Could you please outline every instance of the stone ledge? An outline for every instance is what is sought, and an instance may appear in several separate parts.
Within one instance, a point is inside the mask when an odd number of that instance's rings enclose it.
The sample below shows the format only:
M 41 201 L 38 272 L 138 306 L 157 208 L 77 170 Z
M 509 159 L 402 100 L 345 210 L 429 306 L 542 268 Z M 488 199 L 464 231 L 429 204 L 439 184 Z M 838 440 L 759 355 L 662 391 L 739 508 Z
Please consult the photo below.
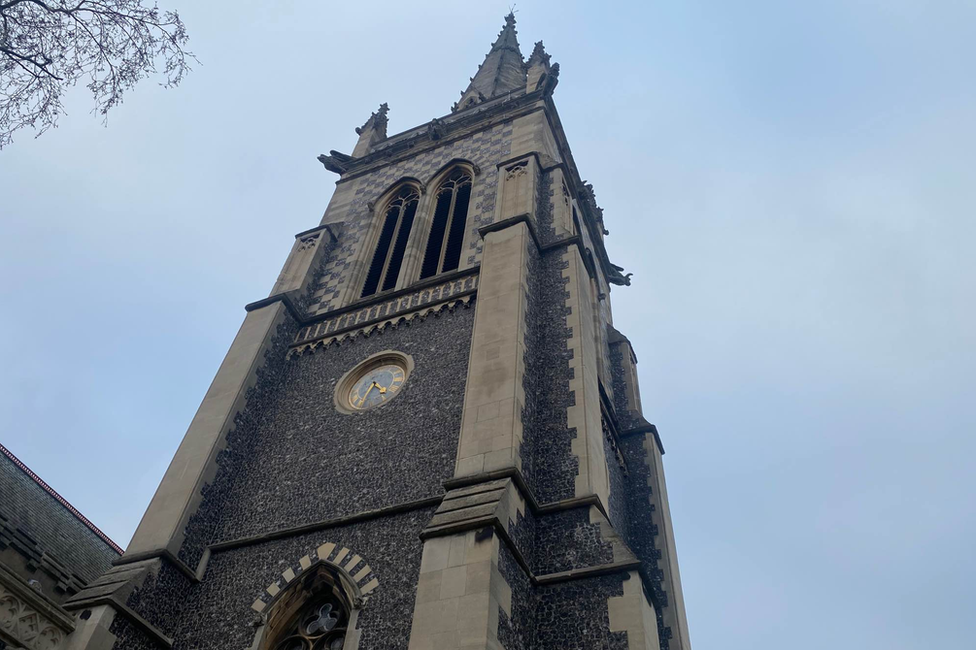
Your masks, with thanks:
M 345 516 L 289 528 L 281 529 L 267 533 L 215 543 L 207 547 L 212 552 L 218 552 L 293 536 L 330 528 L 425 508 L 440 504 L 443 500 L 443 496 L 436 496 Z
M 642 563 L 636 559 L 635 560 L 615 562 L 608 564 L 543 575 L 534 577 L 534 584 L 539 585 L 547 585 L 579 579 L 594 577 L 611 573 L 621 572 L 634 570 L 639 568 Z
M 116 598 L 115 594 L 98 598 L 88 599 L 78 603 L 75 609 L 91 608 L 103 605 L 110 607 L 127 618 L 134 623 L 151 637 L 158 643 L 166 648 L 172 648 L 174 644 L 173 639 L 167 636 L 161 631 L 150 623 L 140 615 Z
M 456 477 L 445 480 L 442 484 L 449 493 L 454 493 L 459 488 L 482 485 L 488 482 L 493 482 L 510 478 L 514 482 L 520 493 L 528 503 L 533 513 L 543 514 L 592 505 L 597 507 L 605 517 L 610 519 L 602 503 L 597 495 L 588 495 L 566 499 L 545 504 L 540 504 L 526 482 L 520 470 L 516 468 L 506 468 L 464 477 Z
M 609 563 L 539 576 L 534 573 L 525 557 L 508 532 L 508 522 L 512 515 L 507 508 L 509 504 L 508 498 L 520 498 L 517 482 L 513 474 L 504 478 L 466 485 L 449 491 L 427 526 L 421 533 L 421 539 L 426 540 L 474 530 L 490 529 L 503 541 L 533 585 L 549 584 L 638 569 L 643 565 L 610 525 L 595 496 L 572 499 L 569 503 L 553 504 L 545 509 L 542 514 L 580 507 L 595 508 L 590 514 L 600 519 L 602 537 L 613 545 L 613 561 Z M 451 479 L 450 483 L 459 484 L 459 479 Z
M 167 561 L 180 571 L 188 578 L 192 581 L 197 582 L 198 580 L 195 572 L 168 549 L 157 550 L 128 555 L 123 555 L 112 563 L 114 567 L 119 567 L 159 558 Z M 113 574 L 114 569 L 110 569 L 108 572 L 91 584 L 96 584 L 106 576 Z
M 277 294 L 264 299 L 253 302 L 245 305 L 245 311 L 250 312 L 273 304 L 278 302 L 282 302 L 293 319 L 302 324 L 304 319 L 288 292 Z
M 134 560 L 130 563 L 114 567 L 85 589 L 64 603 L 65 609 L 73 611 L 87 609 L 103 605 L 107 605 L 133 622 L 156 641 L 167 648 L 173 647 L 173 640 L 128 606 L 126 601 L 132 593 L 143 585 L 149 574 L 158 571 L 164 557 L 160 555 L 149 559 Z

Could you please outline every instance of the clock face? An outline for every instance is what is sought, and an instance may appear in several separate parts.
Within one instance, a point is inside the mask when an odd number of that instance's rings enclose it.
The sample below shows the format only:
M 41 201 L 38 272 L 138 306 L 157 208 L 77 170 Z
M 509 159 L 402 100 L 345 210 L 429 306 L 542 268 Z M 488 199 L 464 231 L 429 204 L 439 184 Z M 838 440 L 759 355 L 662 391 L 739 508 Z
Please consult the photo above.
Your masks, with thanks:
M 348 395 L 348 403 L 353 409 L 362 410 L 381 405 L 396 396 L 400 390 L 405 380 L 405 373 L 403 368 L 396 364 L 387 363 L 373 367 L 366 371 L 353 383 Z

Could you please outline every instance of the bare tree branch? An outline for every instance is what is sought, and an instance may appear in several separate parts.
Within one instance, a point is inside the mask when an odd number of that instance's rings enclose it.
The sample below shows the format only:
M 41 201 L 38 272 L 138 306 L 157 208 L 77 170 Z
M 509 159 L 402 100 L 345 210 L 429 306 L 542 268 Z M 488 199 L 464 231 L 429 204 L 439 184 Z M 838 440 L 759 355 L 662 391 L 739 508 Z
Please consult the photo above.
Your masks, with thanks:
M 155 74 L 161 74 L 163 87 L 177 86 L 196 57 L 184 49 L 188 41 L 185 26 L 176 11 L 161 12 L 156 5 L 146 7 L 140 0 L 0 0 L 0 149 L 11 143 L 14 131 L 32 126 L 38 135 L 55 126 L 64 109 L 60 98 L 66 89 L 84 78 L 95 102 L 94 110 L 103 115 L 122 101 L 124 93 L 141 80 Z

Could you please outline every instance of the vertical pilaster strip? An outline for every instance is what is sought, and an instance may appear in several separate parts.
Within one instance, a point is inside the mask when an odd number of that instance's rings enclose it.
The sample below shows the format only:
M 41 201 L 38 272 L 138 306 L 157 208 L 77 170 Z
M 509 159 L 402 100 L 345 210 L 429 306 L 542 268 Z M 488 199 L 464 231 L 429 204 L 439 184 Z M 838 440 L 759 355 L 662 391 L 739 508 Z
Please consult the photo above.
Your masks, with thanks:
M 624 592 L 623 596 L 608 598 L 608 607 L 610 630 L 614 632 L 626 631 L 629 650 L 661 650 L 655 609 L 643 592 L 639 575 L 635 570 L 629 574 L 629 578 L 623 582 Z
M 569 388 L 575 395 L 574 404 L 567 409 L 567 425 L 577 432 L 572 444 L 572 451 L 579 459 L 579 472 L 576 478 L 575 496 L 598 495 L 605 509 L 609 509 L 609 480 L 601 421 L 597 352 L 594 312 L 596 308 L 593 299 L 589 276 L 577 247 L 568 247 L 563 254 L 565 263 L 563 277 L 567 279 L 566 289 L 568 293 L 566 322 L 571 334 L 567 344 L 573 354 L 570 364 L 573 374 Z
M 519 451 L 523 435 L 522 415 L 525 398 L 523 383 L 527 296 L 527 245 L 534 245 L 526 224 L 521 222 L 505 229 L 488 233 L 485 239 L 463 412 L 455 476 L 462 477 L 505 468 L 519 468 L 521 462 Z
M 415 607 L 408 650 L 484 650 L 500 648 L 497 638 L 500 607 L 510 617 L 512 593 L 507 582 L 498 570 L 499 541 L 496 535 L 483 536 L 474 530 L 447 536 L 428 539 L 424 545 Z
M 554 233 L 557 238 L 567 237 L 576 234 L 572 216 L 572 201 L 563 169 L 557 167 L 550 171 L 553 194 L 552 201 L 553 225 Z
M 502 175 L 502 199 L 497 213 L 501 219 L 527 214 L 534 214 L 536 209 L 536 194 L 538 190 L 538 167 L 535 157 L 530 157 L 504 166 L 500 171 Z

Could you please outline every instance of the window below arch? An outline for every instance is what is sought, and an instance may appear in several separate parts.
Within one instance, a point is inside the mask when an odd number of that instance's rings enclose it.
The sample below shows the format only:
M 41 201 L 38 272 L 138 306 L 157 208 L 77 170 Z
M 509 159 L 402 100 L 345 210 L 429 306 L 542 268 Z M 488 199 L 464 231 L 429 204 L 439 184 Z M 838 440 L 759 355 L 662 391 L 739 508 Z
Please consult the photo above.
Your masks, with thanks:
M 342 607 L 329 598 L 322 602 L 315 602 L 308 606 L 285 631 L 285 636 L 274 646 L 275 650 L 342 650 L 348 619 Z
M 395 288 L 397 283 L 419 200 L 419 194 L 416 188 L 408 185 L 399 190 L 387 206 L 380 234 L 368 271 L 361 295 L 365 297 Z
M 321 567 L 302 581 L 301 585 L 291 590 L 275 608 L 273 616 L 269 617 L 268 628 L 269 636 L 263 647 L 267 650 L 342 650 L 350 620 L 350 611 L 339 587 L 337 578 L 329 571 Z
M 421 269 L 420 279 L 424 279 L 444 272 L 456 270 L 459 266 L 466 225 L 472 185 L 472 177 L 466 170 L 459 168 L 453 171 L 438 189 L 436 196 L 436 204 Z

